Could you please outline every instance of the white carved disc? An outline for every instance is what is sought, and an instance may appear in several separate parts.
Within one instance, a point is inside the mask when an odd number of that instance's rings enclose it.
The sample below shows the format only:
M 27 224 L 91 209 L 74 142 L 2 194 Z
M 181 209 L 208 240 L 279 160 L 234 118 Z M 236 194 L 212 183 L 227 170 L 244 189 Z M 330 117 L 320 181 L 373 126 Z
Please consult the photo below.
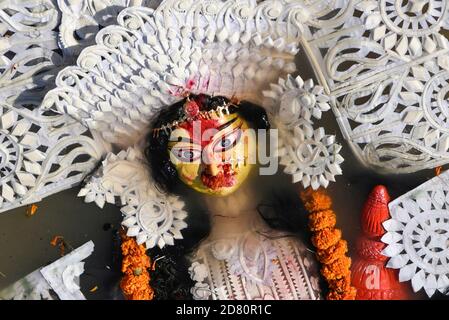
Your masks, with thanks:
M 449 2 L 445 0 L 382 0 L 378 1 L 368 0 L 355 1 L 339 0 L 309 16 L 309 20 L 305 21 L 303 45 L 321 84 L 331 97 L 331 105 L 344 136 L 349 142 L 353 150 L 362 163 L 379 171 L 391 173 L 407 173 L 438 166 L 449 162 L 449 148 L 445 118 L 449 97 L 443 92 L 437 97 L 433 91 L 444 85 L 445 75 L 449 69 L 449 44 L 442 31 L 449 28 Z
M 262 92 L 266 98 L 266 105 L 273 122 L 279 133 L 279 141 L 277 153 L 281 158 L 281 164 L 285 166 L 284 172 L 292 175 L 293 183 L 301 182 L 305 188 L 310 186 L 317 190 L 320 186 L 327 187 L 330 181 L 335 181 L 335 175 L 343 174 L 340 165 L 344 160 L 339 153 L 341 146 L 335 143 L 335 136 L 326 135 L 322 127 L 314 129 L 312 118 L 321 119 L 322 113 L 330 109 L 329 102 L 329 97 L 324 94 L 322 86 L 315 86 L 312 80 L 303 81 L 300 76 L 294 78 L 289 75 L 286 79 L 279 79 L 278 83 L 271 85 L 271 90 Z
M 449 183 L 449 170 L 436 177 L 390 203 L 390 208 L 392 219 L 385 221 L 384 226 L 387 231 L 381 240 L 389 245 L 384 249 L 383 254 L 390 257 L 387 266 L 393 268 L 400 269 L 399 276 L 400 281 L 411 281 L 415 293 L 423 287 L 430 298 L 437 290 L 447 295 L 449 287 Z
M 412 0 L 408 1 L 394 0 L 380 0 L 380 14 L 383 20 L 389 29 L 400 35 L 405 35 L 410 37 L 426 35 L 432 34 L 439 31 L 441 27 L 448 26 L 448 13 L 447 2 L 443 0 L 433 0 L 429 1 L 425 0 Z
M 175 239 L 182 239 L 181 230 L 188 226 L 184 221 L 188 213 L 183 209 L 184 204 L 178 197 L 161 193 L 153 184 L 140 148 L 130 148 L 126 151 L 121 151 L 116 155 L 109 153 L 99 169 L 88 181 L 77 195 L 85 198 L 85 202 L 95 202 L 101 209 L 106 203 L 119 204 L 124 217 L 122 223 L 127 229 L 127 235 L 136 238 L 138 244 L 144 244 L 149 249 L 157 245 L 161 248 L 167 244 L 173 245 Z

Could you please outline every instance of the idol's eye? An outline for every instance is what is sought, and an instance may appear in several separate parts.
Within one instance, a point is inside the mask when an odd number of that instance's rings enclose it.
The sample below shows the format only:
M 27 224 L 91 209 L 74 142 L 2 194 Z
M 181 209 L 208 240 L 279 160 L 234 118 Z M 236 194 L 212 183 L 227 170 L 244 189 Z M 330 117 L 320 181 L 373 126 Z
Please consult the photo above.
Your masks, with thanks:
M 194 149 L 190 148 L 172 148 L 171 152 L 175 155 L 176 158 L 183 162 L 191 162 L 195 161 L 201 157 L 201 151 L 199 150 Z
M 225 135 L 215 142 L 213 150 L 215 151 L 213 152 L 224 152 L 234 147 L 239 141 L 241 137 L 242 133 L 240 128 L 236 130 L 235 130 L 230 133 Z

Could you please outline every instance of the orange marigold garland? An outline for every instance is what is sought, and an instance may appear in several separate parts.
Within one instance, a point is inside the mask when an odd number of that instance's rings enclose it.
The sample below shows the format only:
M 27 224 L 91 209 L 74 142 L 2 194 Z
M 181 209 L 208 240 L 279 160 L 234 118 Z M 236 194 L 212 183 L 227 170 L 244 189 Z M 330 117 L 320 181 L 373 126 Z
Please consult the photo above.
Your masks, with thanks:
M 121 234 L 122 242 L 121 248 L 123 257 L 122 264 L 122 271 L 124 275 L 121 281 L 120 286 L 127 300 L 153 300 L 154 292 L 150 285 L 150 276 L 148 269 L 151 265 L 150 259 L 146 253 L 146 248 L 142 245 L 138 245 L 135 239 L 127 236 L 123 233 Z
M 317 258 L 322 264 L 321 273 L 328 283 L 329 289 L 327 296 L 327 300 L 354 300 L 356 296 L 356 289 L 351 284 L 350 268 L 351 264 L 351 259 L 346 254 L 348 250 L 347 242 L 341 239 L 342 234 L 341 230 L 335 228 L 336 222 L 336 215 L 332 209 L 332 201 L 324 189 L 313 190 L 309 188 L 299 194 L 307 211 L 309 211 L 309 229 L 313 232 L 312 243 L 317 249 Z

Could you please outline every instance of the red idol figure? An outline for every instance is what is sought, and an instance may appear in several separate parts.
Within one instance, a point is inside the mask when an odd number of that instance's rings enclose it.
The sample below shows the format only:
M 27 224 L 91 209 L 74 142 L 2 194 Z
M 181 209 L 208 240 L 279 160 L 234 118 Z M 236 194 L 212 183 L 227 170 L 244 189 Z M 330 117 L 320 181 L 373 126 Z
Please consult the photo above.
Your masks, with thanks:
M 356 300 L 400 300 L 408 298 L 408 289 L 406 283 L 399 283 L 397 270 L 391 269 L 386 267 L 386 262 L 388 258 L 381 253 L 386 245 L 380 240 L 385 232 L 382 223 L 390 218 L 388 205 L 390 197 L 386 188 L 381 185 L 377 185 L 371 192 L 363 207 L 361 220 L 362 232 L 357 242 L 357 256 L 354 260 L 352 271 L 352 283 L 357 289 Z

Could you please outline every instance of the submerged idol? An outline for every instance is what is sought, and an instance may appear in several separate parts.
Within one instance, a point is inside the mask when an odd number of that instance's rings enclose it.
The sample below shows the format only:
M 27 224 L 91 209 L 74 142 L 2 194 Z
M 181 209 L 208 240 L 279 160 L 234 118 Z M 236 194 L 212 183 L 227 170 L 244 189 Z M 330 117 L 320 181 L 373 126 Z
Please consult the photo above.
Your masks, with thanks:
M 208 213 L 196 216 L 197 221 L 190 215 L 189 232 L 182 243 L 164 251 L 152 254 L 154 258 L 167 265 L 157 271 L 172 270 L 155 276 L 153 285 L 159 298 L 228 299 L 320 299 L 318 275 L 313 255 L 297 234 L 299 227 L 288 217 L 287 210 L 269 218 L 261 212 L 259 205 L 263 194 L 259 176 L 257 187 L 247 178 L 255 173 L 257 166 L 257 155 L 258 144 L 264 143 L 256 133 L 262 130 L 268 130 L 270 126 L 264 109 L 249 102 L 217 96 L 192 95 L 162 111 L 152 124 L 146 154 L 153 177 L 159 187 L 167 192 L 178 193 L 182 183 L 197 192 Z M 205 227 L 195 229 L 195 225 L 205 225 L 204 221 L 208 222 Z

